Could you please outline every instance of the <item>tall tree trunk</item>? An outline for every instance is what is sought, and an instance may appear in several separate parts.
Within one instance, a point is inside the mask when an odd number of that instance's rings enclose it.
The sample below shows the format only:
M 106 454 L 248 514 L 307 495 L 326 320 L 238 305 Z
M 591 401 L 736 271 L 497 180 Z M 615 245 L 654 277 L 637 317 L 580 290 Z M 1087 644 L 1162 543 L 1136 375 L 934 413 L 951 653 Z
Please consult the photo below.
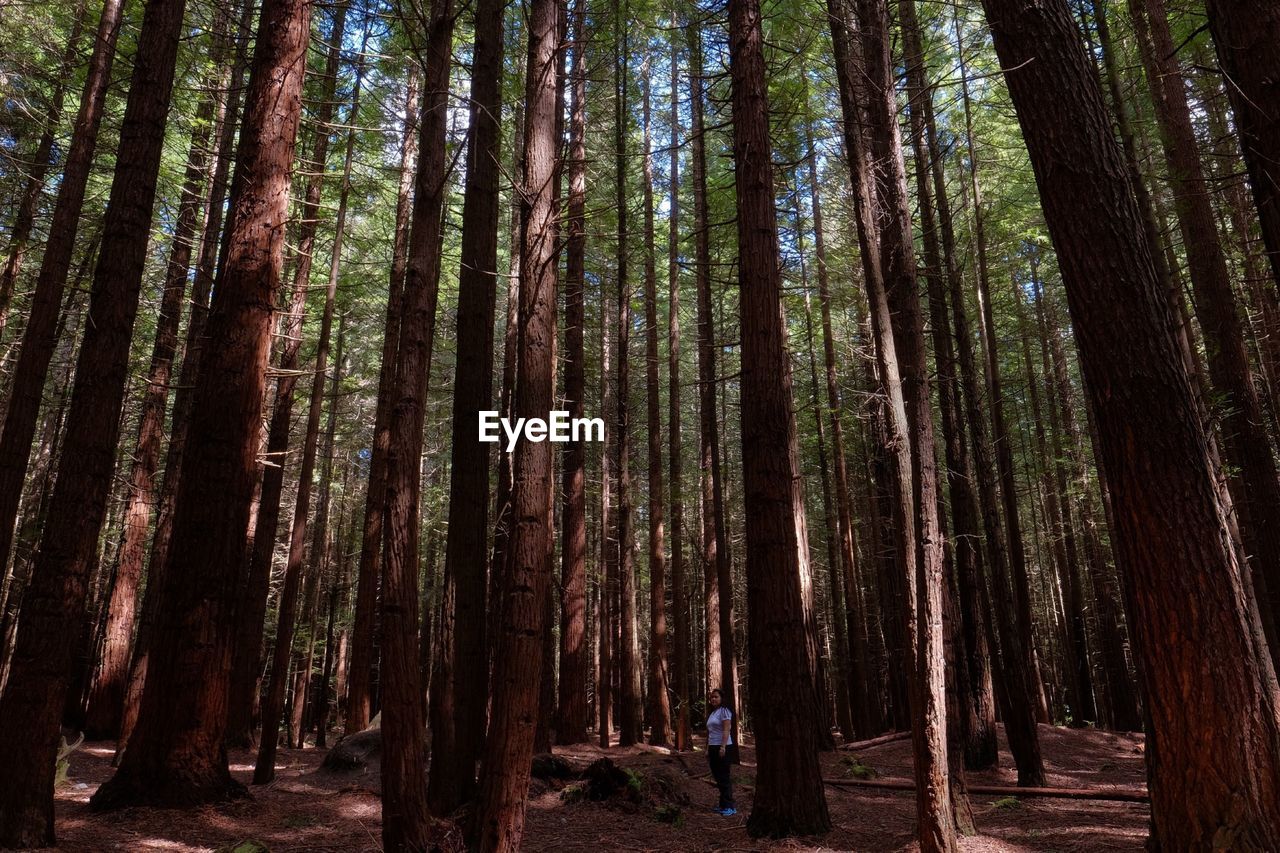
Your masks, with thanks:
M 70 268 L 82 208 L 97 141 L 121 23 L 123 0 L 105 0 L 67 153 L 40 268 L 28 313 L 21 348 L 13 370 L 3 429 L 0 433 L 0 565 L 6 565 L 12 548 L 16 521 L 40 408 L 42 392 L 56 341 L 55 333 L 66 280 Z
M 350 188 L 350 178 L 355 141 L 354 130 L 348 129 L 345 158 L 334 227 L 335 233 L 314 363 L 297 490 L 280 601 L 270 680 L 262 713 L 262 729 L 254 775 L 254 784 L 266 784 L 274 779 L 276 751 L 287 683 L 289 655 L 294 644 L 296 599 L 303 572 L 308 519 L 310 508 L 339 275 Z M 314 647 L 313 630 L 309 629 L 306 638 L 306 649 L 298 663 L 300 689 L 296 693 L 294 715 L 300 724 L 302 709 L 296 706 L 305 703 Z M 304 610 L 313 629 L 320 567 L 320 548 L 315 548 L 305 580 Z M 347 124 L 354 129 L 365 67 L 362 49 L 356 73 Z M 342 20 L 335 20 L 334 28 L 339 34 L 332 44 L 341 44 Z M 295 723 L 291 740 L 300 747 L 299 725 Z M 327 519 L 317 517 L 318 528 Z
M 392 401 L 385 501 L 386 543 L 383 556 L 382 601 L 382 725 L 385 758 L 382 764 L 383 844 L 387 851 L 407 851 L 427 847 L 433 829 L 428 808 L 421 679 L 417 655 L 418 618 L 419 521 L 423 435 L 434 338 L 441 262 L 444 200 L 448 191 L 446 145 L 448 89 L 455 17 L 451 0 L 434 0 L 428 21 L 418 157 L 396 370 Z
M 678 30 L 677 16 L 673 13 L 671 25 L 670 70 L 670 124 L 668 272 L 668 453 L 671 515 L 671 578 L 674 619 L 674 669 L 675 691 L 674 747 L 681 751 L 691 748 L 689 673 L 690 641 L 684 551 L 684 500 L 681 420 L 683 416 L 681 401 L 680 340 L 679 149 L 680 126 L 679 107 L 680 100 Z
M 649 58 L 647 54 L 642 69 L 644 156 L 645 255 L 644 266 L 646 340 L 646 377 L 649 491 L 648 496 L 650 598 L 650 633 L 648 675 L 649 718 L 651 727 L 650 745 L 667 747 L 671 728 L 671 710 L 667 693 L 668 685 L 665 548 L 663 498 L 662 432 L 660 409 L 656 261 L 655 255 L 653 170 Z
M 209 347 L 204 353 L 194 393 L 183 474 L 175 506 L 172 538 L 138 722 L 116 775 L 99 789 L 91 803 L 97 810 L 137 804 L 184 805 L 223 799 L 242 790 L 229 774 L 224 742 L 226 705 L 234 626 L 229 626 L 245 551 L 255 481 L 273 296 L 281 277 L 287 198 L 301 108 L 303 58 L 308 41 L 311 4 L 306 0 L 266 0 L 262 9 L 238 155 L 237 186 L 228 223 L 228 250 L 207 324 Z
M 926 285 L 937 372 L 947 481 L 951 502 L 954 608 L 958 623 L 961 663 L 956 672 L 968 677 L 968 685 L 956 685 L 959 703 L 956 718 L 960 731 L 952 740 L 962 745 L 966 770 L 985 770 L 998 764 L 998 748 L 987 619 L 978 590 L 983 586 L 984 565 L 977 498 L 973 488 L 974 472 L 956 374 L 956 354 L 946 294 L 960 290 L 960 274 L 955 261 L 955 239 L 934 118 L 932 87 L 926 82 L 923 52 L 914 1 L 900 2 L 911 105 L 912 142 L 924 248 L 928 265 Z
M 1267 849 L 1280 845 L 1280 749 L 1276 710 L 1268 686 L 1274 678 L 1233 546 L 1225 538 L 1227 508 L 1221 504 L 1204 431 L 1176 338 L 1176 321 L 1155 271 L 1151 247 L 1133 196 L 1132 177 L 1108 126 L 1101 91 L 1065 1 L 1041 2 L 1034 13 L 1016 0 L 983 0 L 1002 67 L 1026 66 L 1006 76 L 1037 178 L 1046 219 L 1063 274 L 1091 408 L 1097 423 L 1103 468 L 1116 510 L 1113 537 L 1126 588 L 1149 713 L 1148 768 L 1153 843 Z
M 253 742 L 254 710 L 263 652 L 263 639 L 272 565 L 276 551 L 277 538 L 297 383 L 304 373 L 299 364 L 316 237 L 320 221 L 320 206 L 336 99 L 335 95 L 349 2 L 341 2 L 334 10 L 311 147 L 303 165 L 309 171 L 301 214 L 292 290 L 288 307 L 280 319 L 280 348 L 277 367 L 279 374 L 263 464 L 261 492 L 249 559 L 241 581 L 241 604 L 236 613 L 237 626 L 228 708 L 228 743 L 246 747 Z
M 803 580 L 807 550 L 798 538 L 803 507 L 796 467 L 796 433 L 786 329 L 782 309 L 782 287 L 769 127 L 769 109 L 759 4 L 753 0 L 731 0 L 729 11 L 730 70 L 732 84 L 734 173 L 737 198 L 742 337 L 742 430 L 744 497 L 747 516 L 748 639 L 751 699 L 757 750 L 757 786 L 748 825 L 750 835 L 774 837 L 825 832 L 831 827 L 818 759 L 819 696 L 809 646 Z M 722 642 L 732 643 L 732 632 L 722 635 Z
M 457 362 L 455 374 L 448 530 L 444 565 L 443 600 L 447 609 L 442 618 L 444 643 L 439 663 L 442 668 L 432 678 L 431 722 L 433 755 L 428 798 L 434 812 L 447 815 L 475 795 L 476 766 L 482 752 L 488 669 L 473 662 L 485 659 L 488 567 L 490 444 L 474 440 L 477 414 L 492 407 L 492 389 L 499 203 L 501 87 L 504 7 L 500 0 L 484 0 L 476 6 L 476 29 L 473 55 L 457 315 Z
M 920 309 L 905 168 L 897 120 L 887 0 L 859 0 L 862 55 L 866 76 L 866 108 L 870 161 L 864 155 L 857 160 L 874 168 L 879 206 L 879 274 L 867 277 L 873 322 L 879 324 L 880 354 L 894 436 L 898 563 L 905 582 L 904 611 L 908 641 L 909 698 L 917 795 L 917 831 L 922 851 L 955 851 L 957 816 L 951 786 L 963 784 L 963 777 L 954 778 L 949 774 L 943 638 L 943 544 L 939 522 L 933 417 L 922 315 Z
M 139 34 L 129 96 L 122 122 L 120 149 L 127 155 L 118 159 L 103 223 L 102 243 L 93 280 L 86 330 L 79 352 L 59 470 L 30 583 L 24 597 L 7 685 L 0 703 L 0 718 L 7 731 L 25 733 L 22 737 L 7 738 L 0 751 L 11 778 L 24 780 L 0 793 L 0 846 L 44 846 L 53 843 L 53 789 L 60 722 L 75 639 L 79 634 L 90 572 L 96 566 L 97 546 L 112 486 L 133 327 L 137 311 L 185 4 L 184 0 L 153 0 L 146 9 Z M 24 472 L 28 447 L 22 454 Z
M 405 117 L 400 149 L 400 167 L 393 257 L 387 301 L 372 445 L 358 566 L 344 726 L 347 735 L 366 729 L 370 722 L 374 700 L 371 689 L 371 671 L 374 665 L 375 629 L 385 512 L 387 461 L 390 445 L 390 424 L 407 264 L 407 254 L 413 183 L 413 164 L 417 157 L 417 133 L 419 101 L 417 64 L 411 63 L 405 91 Z
M 521 845 L 542 666 L 552 665 L 543 659 L 543 638 L 550 565 L 547 556 L 553 501 L 553 456 L 550 443 L 522 441 L 516 445 L 513 458 L 513 523 L 501 601 L 503 623 L 495 661 L 492 717 L 486 745 L 474 830 L 477 848 L 482 851 L 517 851 Z M 522 228 L 519 300 L 518 376 L 515 385 L 514 414 L 518 417 L 544 417 L 554 398 L 554 341 L 558 239 L 555 180 L 560 143 L 557 133 L 559 17 L 555 0 L 533 0 L 528 17 L 529 46 L 526 79 L 526 117 L 522 187 Z
M 151 638 L 159 616 L 159 608 L 172 530 L 173 512 L 180 479 L 192 408 L 194 387 L 204 346 L 210 298 L 220 249 L 224 203 L 227 196 L 243 90 L 254 4 L 247 2 L 240 5 L 234 54 L 221 71 L 215 91 L 218 100 L 212 135 L 217 145 L 191 297 L 191 311 L 185 335 L 183 357 L 174 398 L 163 479 L 156 501 L 156 519 L 148 561 L 148 581 L 134 642 L 117 743 L 117 762 L 138 718 L 148 666 Z
M 631 296 L 629 277 L 629 206 L 626 141 L 630 119 L 628 111 L 628 23 L 626 19 L 626 0 L 615 0 L 614 10 L 615 26 L 615 182 L 617 217 L 616 273 L 617 277 L 617 350 L 616 425 L 614 446 L 618 504 L 616 527 L 618 558 L 620 641 L 618 652 L 620 746 L 628 746 L 642 739 L 641 685 L 636 600 L 636 579 L 634 533 L 634 512 L 630 471 L 630 344 L 632 321 Z
M 736 709 L 736 657 L 733 628 L 732 568 L 729 561 L 725 525 L 719 430 L 716 402 L 715 318 L 712 312 L 709 202 L 707 196 L 707 159 L 704 119 L 704 91 L 702 45 L 699 21 L 687 25 L 690 43 L 690 63 L 689 74 L 694 196 L 695 273 L 697 298 L 700 434 L 700 452 L 699 463 L 702 493 L 702 558 L 705 584 L 706 690 L 721 689 L 726 706 Z
M 583 441 L 572 441 L 565 447 L 562 459 L 563 475 L 560 671 L 556 739 L 559 744 L 585 743 L 590 719 L 587 706 L 589 646 L 585 641 L 587 625 L 585 449 Z M 565 283 L 565 404 L 572 419 L 585 416 L 585 287 L 586 113 L 586 15 L 585 0 L 575 0 L 573 11 L 573 50 L 570 89 L 569 193 L 567 203 L 567 253 Z
M 8 254 L 0 274 L 0 336 L 4 333 L 16 284 L 27 249 L 42 194 L 62 116 L 67 86 L 76 67 L 81 45 L 87 0 L 78 0 L 71 31 L 54 82 L 54 87 L 43 117 L 44 127 L 32 158 L 25 188 L 21 196 L 8 236 Z
M 150 529 L 153 486 L 164 431 L 171 370 L 178 343 L 178 333 L 203 190 L 209 166 L 209 141 L 215 103 L 212 88 L 218 84 L 218 70 L 208 79 L 196 113 L 172 247 L 165 276 L 150 363 L 143 398 L 137 438 L 129 476 L 129 494 L 121 546 L 107 610 L 103 645 L 86 712 L 86 737 L 103 740 L 118 735 L 132 640 L 138 588 L 142 577 L 147 535 Z M 218 44 L 212 51 L 217 70 L 224 45 Z M 218 33 L 214 39 L 225 40 L 225 33 Z M 225 26 L 225 18 L 219 18 L 218 28 Z
M 996 343 L 987 252 L 986 223 L 972 119 L 971 103 L 964 52 L 965 47 L 959 17 L 956 13 L 955 23 L 959 49 L 962 103 L 964 107 L 968 161 L 968 187 L 971 197 L 976 258 L 979 339 L 983 344 L 987 398 L 993 431 L 991 436 L 999 485 L 999 494 L 1004 514 L 1004 533 L 1009 572 L 1008 582 L 997 578 L 994 593 L 1003 604 L 1012 595 L 1010 616 L 1015 622 L 1015 639 L 1021 647 L 1020 655 L 1027 663 L 1027 673 L 1037 704 L 1037 720 L 1041 723 L 1049 722 L 1033 633 L 1029 578 L 1026 561 L 1013 460 L 1013 451 L 1005 416 L 1001 374 Z

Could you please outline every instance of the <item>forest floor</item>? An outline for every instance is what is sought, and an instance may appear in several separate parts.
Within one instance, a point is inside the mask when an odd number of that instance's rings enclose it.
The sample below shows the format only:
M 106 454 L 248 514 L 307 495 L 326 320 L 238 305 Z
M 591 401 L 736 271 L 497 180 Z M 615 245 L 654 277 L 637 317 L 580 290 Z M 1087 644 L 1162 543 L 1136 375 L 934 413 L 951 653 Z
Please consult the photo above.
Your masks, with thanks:
M 717 793 L 709 778 L 703 750 L 678 756 L 648 747 L 608 750 L 608 757 L 646 782 L 639 804 L 622 797 L 596 803 L 579 796 L 573 781 L 532 780 L 524 846 L 526 851 L 894 851 L 914 848 L 915 802 L 909 791 L 840 785 L 826 788 L 834 830 L 820 838 L 773 842 L 752 840 L 744 829 L 751 806 L 755 756 L 750 746 L 742 747 L 742 765 L 734 769 L 739 815 L 727 818 L 713 812 Z M 323 750 L 280 750 L 276 782 L 252 789 L 252 798 L 220 806 L 183 811 L 137 808 L 101 815 L 89 812 L 88 798 L 111 774 L 112 743 L 89 743 L 72 755 L 69 780 L 57 793 L 57 835 L 62 851 L 213 851 L 251 839 L 273 852 L 380 851 L 379 771 L 376 762 L 361 771 L 335 773 L 319 768 Z M 1097 800 L 999 797 L 975 794 L 971 801 L 980 836 L 963 840 L 964 851 L 1138 851 L 1144 847 L 1149 811 L 1146 804 Z M 1144 784 L 1141 735 L 1040 727 L 1049 786 L 1142 792 Z M 856 751 L 839 751 L 821 756 L 827 780 L 847 780 L 873 772 L 875 781 L 904 782 L 911 778 L 910 740 L 898 740 Z M 971 785 L 1014 785 L 1013 764 L 1002 738 L 1001 769 L 967 776 Z M 605 754 L 593 745 L 555 750 L 578 771 Z M 238 750 L 230 754 L 232 774 L 247 784 L 252 774 L 254 753 Z

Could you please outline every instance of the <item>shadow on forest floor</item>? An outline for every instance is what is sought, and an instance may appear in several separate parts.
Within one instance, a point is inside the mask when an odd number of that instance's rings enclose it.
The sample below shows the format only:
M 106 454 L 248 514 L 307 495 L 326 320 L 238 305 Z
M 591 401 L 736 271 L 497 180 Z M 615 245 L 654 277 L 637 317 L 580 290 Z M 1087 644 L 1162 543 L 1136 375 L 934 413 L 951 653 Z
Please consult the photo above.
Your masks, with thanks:
M 555 749 L 579 770 L 604 754 L 642 778 L 674 779 L 688 805 L 659 811 L 651 805 L 593 803 L 565 793 L 565 783 L 534 780 L 531 786 L 524 847 L 528 851 L 586 851 L 631 850 L 680 851 L 778 850 L 799 851 L 894 851 L 914 848 L 914 801 L 909 792 L 828 786 L 827 795 L 834 829 L 823 838 L 768 842 L 751 840 L 744 830 L 751 803 L 755 756 L 749 745 L 743 748 L 744 765 L 735 769 L 739 815 L 727 819 L 713 812 L 717 791 L 708 781 L 704 750 L 675 756 L 664 750 L 641 746 L 603 751 L 593 745 Z M 112 744 L 92 742 L 72 756 L 69 784 L 58 791 L 57 828 L 60 851 L 211 851 L 242 840 L 257 840 L 273 852 L 380 851 L 379 771 L 376 764 L 351 774 L 318 771 L 322 750 L 280 750 L 276 782 L 252 789 L 253 800 L 183 811 L 135 808 L 105 815 L 91 814 L 87 799 L 111 773 Z M 1028 798 L 1011 801 L 976 795 L 971 801 L 980 836 L 962 841 L 963 851 L 1138 851 L 1144 847 L 1149 811 L 1146 805 L 1117 802 Z M 1042 746 L 1051 786 L 1141 789 L 1144 779 L 1141 735 L 1041 727 Z M 857 762 L 884 781 L 910 778 L 910 740 L 899 740 L 857 752 Z M 974 784 L 1015 784 L 1012 762 L 1002 738 L 1001 768 L 968 777 Z M 821 757 L 826 778 L 848 778 L 852 753 L 843 751 Z M 237 749 L 229 755 L 234 776 L 248 784 L 255 754 Z

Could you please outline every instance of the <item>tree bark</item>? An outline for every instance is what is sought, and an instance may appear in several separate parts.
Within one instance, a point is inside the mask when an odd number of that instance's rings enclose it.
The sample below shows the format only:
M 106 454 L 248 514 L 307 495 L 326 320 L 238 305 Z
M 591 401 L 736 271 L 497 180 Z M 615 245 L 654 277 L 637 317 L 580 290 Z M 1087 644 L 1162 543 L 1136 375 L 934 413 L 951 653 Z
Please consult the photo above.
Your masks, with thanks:
M 280 320 L 279 333 L 278 379 L 263 464 L 261 493 L 254 527 L 250 557 L 241 581 L 243 602 L 236 614 L 237 630 L 233 658 L 227 739 L 231 745 L 248 746 L 253 742 L 255 700 L 263 655 L 263 639 L 272 565 L 277 545 L 277 531 L 287 463 L 296 387 L 304 372 L 299 363 L 316 236 L 320 220 L 320 208 L 335 102 L 335 96 L 348 4 L 344 1 L 335 8 L 310 150 L 302 164 L 309 172 L 301 213 L 290 303 Z
M 427 28 L 419 148 L 408 252 L 391 420 L 385 500 L 386 541 L 383 555 L 382 600 L 382 725 L 384 744 L 382 768 L 383 844 L 387 851 L 407 851 L 427 847 L 434 828 L 428 807 L 421 680 L 417 652 L 418 618 L 419 522 L 422 446 L 435 328 L 441 262 L 444 200 L 448 190 L 446 147 L 448 89 L 455 17 L 451 0 L 433 0 Z
M 1280 845 L 1280 794 L 1275 790 L 1280 753 L 1270 660 L 1256 642 L 1260 634 L 1233 545 L 1223 536 L 1228 524 L 1209 458 L 1209 446 L 1176 338 L 1177 323 L 1155 271 L 1152 252 L 1133 193 L 1133 179 L 1108 125 L 1101 92 L 1066 2 L 1051 0 L 1032 10 L 1019 0 L 983 0 L 999 57 L 1006 74 L 1039 185 L 1045 215 L 1063 274 L 1091 408 L 1096 419 L 1103 469 L 1116 511 L 1113 538 L 1126 587 L 1149 716 L 1148 767 L 1153 843 L 1266 849 Z
M 379 579 L 384 534 L 387 464 L 390 442 L 390 425 L 407 264 L 407 253 L 419 116 L 418 75 L 416 64 L 411 64 L 405 91 L 405 118 L 400 149 L 400 169 L 393 257 L 386 308 L 377 400 L 375 407 L 374 434 L 362 529 L 347 685 L 344 732 L 349 735 L 363 730 L 369 726 L 375 699 L 371 689 L 371 672 L 374 666 L 375 634 Z
M 81 342 L 58 473 L 31 580 L 24 596 L 6 689 L 0 702 L 0 718 L 8 731 L 25 733 L 22 738 L 7 738 L 0 752 L 14 779 L 24 780 L 0 793 L 0 845 L 15 847 L 53 845 L 53 790 L 60 722 L 75 639 L 79 636 L 89 577 L 97 562 L 97 546 L 112 486 L 133 327 L 137 313 L 185 3 L 181 0 L 153 0 L 144 12 L 120 137 L 122 156 L 117 162 L 103 225 L 102 241 L 94 276 L 84 338 Z M 23 448 L 23 472 L 29 448 Z
M 550 443 L 524 441 L 516 445 L 513 458 L 513 511 L 502 605 L 503 622 L 495 664 L 492 716 L 486 746 L 474 830 L 478 849 L 486 852 L 520 850 L 542 666 L 552 664 L 543 660 L 543 642 L 550 563 L 547 559 L 553 501 L 553 457 Z M 560 143 L 557 132 L 559 17 L 555 0 L 536 0 L 530 5 L 522 191 L 522 228 L 519 301 L 519 352 L 514 407 L 516 417 L 545 417 L 554 395 L 554 341 L 558 237 L 555 180 Z
M 455 371 L 448 531 L 444 564 L 443 601 L 452 607 L 441 620 L 448 623 L 439 663 L 442 669 L 434 674 L 431 719 L 433 757 L 428 792 L 432 811 L 447 815 L 475 795 L 477 765 L 483 745 L 488 668 L 473 664 L 485 658 L 488 567 L 490 445 L 474 440 L 477 412 L 492 408 L 492 389 L 499 205 L 501 86 L 503 46 L 503 4 L 498 0 L 484 0 L 476 5 L 476 28 L 472 67 L 457 318 L 457 363 Z
M 731 0 L 729 8 L 730 62 L 733 115 L 733 156 L 737 206 L 742 336 L 742 428 L 744 501 L 747 515 L 748 645 L 751 670 L 750 690 L 758 763 L 755 794 L 747 831 L 756 838 L 822 833 L 831 827 L 818 760 L 819 697 L 811 655 L 803 580 L 807 550 L 799 539 L 803 506 L 796 469 L 796 428 L 792 399 L 792 378 L 782 306 L 782 287 L 769 128 L 769 109 L 759 4 L 753 0 Z M 732 632 L 724 634 L 721 641 L 732 644 Z

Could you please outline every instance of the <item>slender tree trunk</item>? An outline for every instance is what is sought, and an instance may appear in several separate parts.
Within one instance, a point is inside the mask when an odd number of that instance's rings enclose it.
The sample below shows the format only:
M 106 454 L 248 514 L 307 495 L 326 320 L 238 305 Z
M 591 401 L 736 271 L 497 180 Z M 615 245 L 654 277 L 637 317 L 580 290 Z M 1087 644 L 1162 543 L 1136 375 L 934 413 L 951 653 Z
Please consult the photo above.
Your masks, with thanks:
M 590 718 L 587 705 L 589 646 L 586 642 L 587 617 L 585 469 L 586 448 L 582 441 L 572 441 L 564 448 L 562 482 L 563 489 L 560 660 L 560 672 L 556 739 L 559 744 L 586 743 Z M 586 89 L 586 0 L 575 0 L 573 11 L 573 54 L 571 70 L 569 177 L 565 287 L 565 404 L 572 419 L 585 416 L 585 311 Z
M 348 580 L 348 564 L 342 552 L 342 539 L 344 532 L 345 501 L 341 506 L 334 535 L 330 538 L 328 521 L 331 509 L 337 423 L 339 411 L 347 316 L 344 311 L 340 318 L 334 361 L 334 369 L 329 388 L 330 405 L 323 453 L 324 467 L 321 479 L 321 490 L 313 536 L 312 555 L 329 573 L 329 583 L 322 673 L 313 701 L 317 748 L 326 748 L 329 713 L 329 688 L 335 654 L 335 623 Z M 350 469 L 344 465 L 343 494 L 345 499 Z M 354 137 L 354 123 L 348 133 Z M 363 55 L 367 41 L 362 47 Z
M 859 0 L 863 59 L 867 80 L 867 128 L 872 160 L 857 158 L 875 168 L 880 209 L 880 275 L 868 278 L 873 321 L 880 323 L 881 357 L 893 425 L 899 564 L 905 582 L 904 613 L 908 638 L 909 699 L 917 786 L 917 830 L 922 850 L 955 851 L 957 818 L 951 785 L 963 785 L 963 777 L 953 778 L 949 774 L 943 638 L 943 543 L 939 523 L 933 418 L 926 350 L 918 291 L 905 168 L 899 135 L 890 49 L 888 0 Z
M 382 763 L 383 845 L 387 851 L 409 851 L 427 847 L 433 828 L 428 808 L 421 679 L 417 656 L 418 604 L 420 473 L 428 387 L 433 348 L 441 262 L 444 199 L 448 190 L 446 144 L 448 89 L 455 17 L 451 0 L 433 0 L 427 30 L 420 137 L 403 304 L 390 427 L 385 516 L 387 526 L 381 590 L 384 759 Z
M 303 164 L 309 172 L 302 208 L 290 304 L 280 320 L 279 371 L 263 466 L 261 492 L 249 560 L 242 579 L 242 604 L 237 611 L 237 632 L 233 658 L 227 739 L 232 745 L 247 746 L 253 742 L 254 710 L 263 652 L 263 640 L 272 565 L 277 545 L 277 531 L 288 458 L 296 385 L 304 373 L 299 364 L 306 309 L 327 159 L 348 2 L 339 3 L 334 13 L 311 148 Z
M 668 684 L 665 544 L 663 498 L 662 431 L 660 411 L 656 262 L 654 225 L 653 172 L 649 59 L 646 55 L 642 68 L 644 155 L 645 256 L 644 265 L 645 286 L 647 431 L 648 435 L 650 619 L 650 632 L 648 677 L 649 717 L 651 726 L 650 745 L 668 746 L 671 726 L 671 709 L 667 694 Z
M 501 87 L 504 7 L 500 0 L 484 0 L 476 6 L 476 32 L 472 66 L 470 115 L 463 210 L 462 256 L 460 265 L 448 530 L 444 565 L 443 600 L 452 611 L 443 614 L 445 646 L 440 657 L 441 670 L 434 675 L 431 720 L 433 757 L 428 798 L 434 812 L 447 815 L 475 795 L 476 766 L 482 752 L 488 670 L 473 663 L 486 657 L 485 619 L 488 578 L 489 493 L 490 459 L 489 444 L 474 440 L 477 413 L 492 407 L 499 204 Z
M 86 330 L 79 351 L 59 469 L 30 584 L 25 593 L 5 692 L 0 700 L 0 718 L 6 731 L 25 733 L 21 738 L 7 738 L 0 751 L 11 778 L 24 780 L 0 793 L 0 845 L 17 847 L 53 844 L 53 790 L 60 717 L 66 697 L 68 671 L 84 612 L 85 596 L 112 485 L 133 326 L 136 318 L 185 3 L 181 0 L 156 0 L 147 6 L 140 30 L 129 95 L 121 127 L 121 150 L 128 155 L 118 159 L 103 223 L 102 245 L 93 281 Z M 22 453 L 24 472 L 28 448 Z
M 1257 643 L 1260 635 L 1235 550 L 1223 533 L 1227 526 L 1204 431 L 1176 338 L 1177 325 L 1152 262 L 1152 252 L 1133 193 L 1132 177 L 1109 129 L 1101 91 L 1065 1 L 1042 2 L 1033 14 L 1016 0 L 984 0 L 998 55 L 1006 69 L 1029 63 L 1006 77 L 1039 184 L 1046 221 L 1055 244 L 1078 340 L 1091 410 L 1096 417 L 1103 470 L 1114 499 L 1116 548 L 1132 613 L 1150 723 L 1147 746 L 1153 844 L 1268 849 L 1280 845 L 1280 745 L 1270 660 Z
M 750 689 L 758 762 L 755 797 L 747 829 L 753 837 L 824 833 L 831 826 L 818 761 L 820 708 L 807 625 L 804 578 L 808 553 L 801 540 L 803 506 L 796 469 L 796 428 L 792 399 L 792 380 L 783 313 L 777 218 L 774 198 L 768 99 L 759 4 L 751 0 L 732 0 L 729 7 L 730 69 L 732 83 L 734 176 L 737 195 L 742 337 L 742 428 L 744 495 L 747 516 L 748 644 L 751 672 Z M 731 632 L 721 638 L 732 644 Z
M 674 747 L 681 751 L 691 748 L 689 674 L 690 639 L 684 553 L 684 509 L 682 419 L 680 353 L 680 249 L 679 152 L 680 146 L 678 21 L 673 12 L 671 26 L 670 69 L 670 109 L 668 279 L 668 453 L 671 515 L 671 580 L 674 617 L 674 669 L 675 691 Z
M 900 2 L 911 106 L 912 141 L 924 248 L 928 267 L 926 286 L 937 371 L 947 479 L 951 500 L 953 585 L 960 647 L 954 654 L 962 656 L 956 675 L 968 677 L 968 684 L 955 686 L 959 705 L 955 719 L 961 730 L 953 740 L 963 747 L 965 768 L 982 771 L 998 764 L 998 750 L 987 621 L 978 592 L 983 582 L 984 566 L 977 499 L 973 487 L 974 473 L 956 375 L 956 354 L 945 293 L 961 288 L 955 261 L 954 232 L 938 148 L 931 87 L 926 82 L 923 52 L 914 2 Z
M 405 92 L 405 119 L 400 150 L 400 179 L 396 213 L 395 242 L 388 294 L 374 423 L 374 434 L 359 557 L 344 724 L 344 732 L 349 735 L 369 727 L 374 701 L 371 688 L 371 671 L 374 665 L 375 629 L 385 510 L 387 461 L 390 445 L 390 424 L 405 282 L 413 179 L 413 164 L 417 157 L 417 127 L 419 119 L 418 73 L 416 64 L 411 64 Z
M 63 293 L 75 246 L 76 236 L 94 154 L 121 23 L 123 0 L 105 0 L 61 178 L 40 269 L 28 312 L 21 348 L 13 370 L 3 429 L 0 433 L 0 565 L 6 565 L 12 548 L 18 510 L 39 413 L 42 392 L 56 341 L 55 335 Z
M 474 831 L 477 848 L 482 851 L 517 851 L 521 844 L 542 666 L 552 663 L 542 660 L 549 572 L 547 556 L 553 501 L 553 455 L 549 442 L 518 442 L 513 453 L 513 520 L 501 609 L 504 619 L 495 661 L 492 719 L 486 745 Z M 557 135 L 559 17 L 555 0 L 533 0 L 528 17 L 529 46 L 526 79 L 526 117 L 522 187 L 522 228 L 519 303 L 519 353 L 513 413 L 519 417 L 545 417 L 554 396 L 554 345 L 557 241 L 556 177 L 560 140 Z

